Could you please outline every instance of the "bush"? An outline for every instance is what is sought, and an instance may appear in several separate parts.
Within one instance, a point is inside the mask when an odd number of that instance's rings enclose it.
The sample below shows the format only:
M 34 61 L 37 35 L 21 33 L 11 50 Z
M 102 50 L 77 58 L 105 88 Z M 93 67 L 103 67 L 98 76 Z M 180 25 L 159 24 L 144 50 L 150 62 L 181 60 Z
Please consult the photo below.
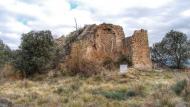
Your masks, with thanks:
M 79 63 L 77 60 L 76 60 L 72 58 L 67 62 L 67 63 L 66 67 L 68 71 L 69 71 L 71 75 L 75 75 L 78 74 L 84 76 L 90 76 L 98 73 L 99 71 L 99 69 L 94 63 L 84 59 L 80 59 Z
M 179 96 L 180 96 L 186 101 L 190 101 L 190 81 L 187 79 L 183 79 L 185 80 L 177 81 L 177 83 L 172 86 L 172 90 Z
M 163 66 L 168 66 L 172 68 L 179 68 L 177 69 L 183 68 L 186 63 L 187 63 L 189 58 L 190 58 L 189 51 L 190 53 L 190 39 L 189 41 L 187 35 L 182 32 L 172 30 L 168 32 L 162 40 L 161 42 L 155 43 L 151 49 L 151 55 L 152 61 L 158 64 L 159 65 Z
M 119 100 L 123 100 L 127 99 L 127 97 L 126 92 L 122 91 L 111 91 L 109 92 L 102 92 L 101 94 L 107 98 L 110 99 Z
M 0 79 L 10 79 L 15 80 L 16 79 L 20 79 L 21 77 L 20 73 L 15 72 L 15 71 L 14 67 L 10 64 L 5 64 L 1 70 L 0 71 Z
M 137 92 L 136 92 L 133 90 L 129 90 L 126 94 L 126 96 L 131 97 L 133 97 L 138 95 Z
M 180 81 L 179 81 L 175 84 L 172 86 L 172 90 L 178 95 L 182 94 L 181 93 L 185 88 L 186 86 L 187 88 L 187 80 L 185 79 Z
M 180 99 L 178 99 L 178 97 L 173 94 L 168 88 L 168 87 L 163 85 L 163 86 L 157 89 L 155 89 L 157 90 L 153 93 L 145 100 L 144 107 L 175 107 L 176 103 L 180 101 Z
M 117 100 L 121 101 L 119 100 L 125 100 L 131 97 L 134 97 L 139 95 L 139 93 L 138 93 L 134 90 L 118 90 L 114 91 L 109 91 L 105 92 L 107 91 L 101 92 L 101 96 L 102 95 L 109 99 Z
M 107 98 L 117 100 L 125 100 L 129 98 L 139 96 L 143 97 L 144 96 L 144 92 L 145 88 L 143 85 L 138 84 L 134 84 L 133 86 L 128 89 L 121 89 L 114 91 L 104 91 L 99 93 Z
M 32 31 L 30 32 L 22 35 L 21 46 L 20 44 L 19 51 L 18 49 L 15 53 L 15 59 L 14 63 L 15 67 L 22 71 L 23 75 L 28 76 L 29 76 L 37 72 L 40 73 L 45 70 L 51 65 L 50 63 L 53 57 L 52 58 L 54 50 L 53 52 L 54 41 L 52 35 L 50 31 L 40 31 L 38 32 Z
M 3 66 L 7 63 L 10 62 L 11 58 L 11 50 L 6 44 L 5 45 L 1 39 L 0 42 L 0 69 L 4 67 Z

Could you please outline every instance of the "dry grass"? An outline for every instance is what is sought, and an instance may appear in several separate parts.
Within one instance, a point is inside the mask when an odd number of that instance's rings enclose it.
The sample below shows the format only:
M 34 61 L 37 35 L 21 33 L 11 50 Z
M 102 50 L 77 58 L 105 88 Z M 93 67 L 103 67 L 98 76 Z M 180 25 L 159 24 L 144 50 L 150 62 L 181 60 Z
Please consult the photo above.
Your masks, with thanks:
M 1 70 L 0 68 L 0 78 L 1 82 L 3 80 L 11 79 L 9 80 L 16 80 L 20 78 L 21 78 L 21 77 L 20 73 L 16 72 L 14 68 L 11 64 L 5 64 Z
M 97 66 L 97 64 L 85 58 L 84 53 L 85 49 L 86 49 L 83 44 L 84 43 L 80 41 L 76 43 L 75 43 L 72 48 L 71 53 L 69 57 L 65 62 L 65 66 L 67 73 L 71 74 L 72 75 L 81 74 L 79 75 L 86 76 L 91 76 L 100 72 L 99 66 Z
M 40 75 L 32 79 L 11 81 L 11 80 L 0 83 L 0 96 L 8 99 L 14 103 L 15 105 L 27 107 L 143 107 L 141 106 L 148 107 L 172 107 L 178 103 L 183 102 L 188 103 L 187 99 L 183 99 L 183 93 L 179 96 L 172 91 L 170 87 L 175 84 L 177 80 L 187 78 L 187 72 L 175 73 L 177 72 L 144 72 L 132 69 L 131 68 L 126 76 L 122 76 L 117 73 L 119 72 L 108 72 L 110 71 L 102 72 L 101 74 L 86 78 L 77 75 L 73 76 L 64 75 L 66 76 L 58 75 Z

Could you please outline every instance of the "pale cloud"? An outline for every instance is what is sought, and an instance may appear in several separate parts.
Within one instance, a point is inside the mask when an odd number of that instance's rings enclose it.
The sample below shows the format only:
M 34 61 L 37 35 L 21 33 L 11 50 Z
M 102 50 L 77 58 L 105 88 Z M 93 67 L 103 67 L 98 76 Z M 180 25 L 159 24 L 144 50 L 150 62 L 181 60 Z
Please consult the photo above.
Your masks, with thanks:
M 186 10 L 181 13 L 181 15 L 186 17 L 190 17 L 190 9 Z
M 75 0 L 80 4 L 82 4 L 78 6 L 81 8 L 89 9 L 94 12 L 97 12 L 97 14 L 102 15 L 116 15 L 128 8 L 139 7 L 156 8 L 163 6 L 167 4 L 173 0 L 161 0 L 157 1 L 153 0 Z
M 185 33 L 190 34 L 189 30 L 190 28 L 190 21 L 189 17 L 190 13 L 190 0 L 5 0 L 0 2 L 0 24 L 0 38 L 6 43 L 13 49 L 16 49 L 20 43 L 20 38 L 22 33 L 26 33 L 32 30 L 43 30 L 50 29 L 56 37 L 67 34 L 75 29 L 74 26 L 75 24 L 74 19 L 75 17 L 80 28 L 86 24 L 99 24 L 104 22 L 116 24 L 121 25 L 124 29 L 126 36 L 131 36 L 134 30 L 143 28 L 149 30 L 149 40 L 151 45 L 155 42 L 159 41 L 165 34 L 167 32 L 172 29 L 183 31 Z

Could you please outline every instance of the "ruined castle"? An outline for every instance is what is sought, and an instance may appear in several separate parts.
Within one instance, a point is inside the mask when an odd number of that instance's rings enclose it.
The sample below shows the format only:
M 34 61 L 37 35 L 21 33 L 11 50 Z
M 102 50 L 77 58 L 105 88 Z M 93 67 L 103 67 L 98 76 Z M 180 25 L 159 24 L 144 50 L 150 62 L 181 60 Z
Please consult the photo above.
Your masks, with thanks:
M 122 27 L 117 25 L 103 23 L 103 24 L 98 25 L 92 24 L 94 25 L 86 25 L 85 27 L 78 30 L 70 33 L 69 36 L 73 39 L 68 43 L 64 43 L 64 49 L 67 49 L 70 45 L 71 50 L 75 48 L 74 44 L 72 45 L 71 46 L 71 42 L 75 40 L 79 40 L 83 43 L 85 50 L 82 57 L 92 61 L 97 62 L 104 60 L 104 58 L 108 56 L 114 60 L 120 56 L 121 55 L 126 55 L 130 57 L 134 68 L 145 69 L 151 69 L 152 67 L 152 63 L 150 59 L 150 52 L 148 42 L 148 36 L 147 31 L 142 29 L 140 30 L 136 30 L 133 35 L 129 37 L 125 37 L 125 35 Z M 67 53 L 64 54 L 70 54 L 73 52 L 71 51 Z M 61 39 L 62 38 L 58 39 L 60 41 Z

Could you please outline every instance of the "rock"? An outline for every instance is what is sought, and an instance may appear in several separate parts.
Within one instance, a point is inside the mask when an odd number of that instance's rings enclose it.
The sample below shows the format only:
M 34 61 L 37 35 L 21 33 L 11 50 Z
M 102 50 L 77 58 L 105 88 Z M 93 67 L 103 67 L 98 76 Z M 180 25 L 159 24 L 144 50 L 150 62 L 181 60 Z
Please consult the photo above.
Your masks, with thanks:
M 0 107 L 13 107 L 13 106 L 12 102 L 6 99 L 0 98 Z

